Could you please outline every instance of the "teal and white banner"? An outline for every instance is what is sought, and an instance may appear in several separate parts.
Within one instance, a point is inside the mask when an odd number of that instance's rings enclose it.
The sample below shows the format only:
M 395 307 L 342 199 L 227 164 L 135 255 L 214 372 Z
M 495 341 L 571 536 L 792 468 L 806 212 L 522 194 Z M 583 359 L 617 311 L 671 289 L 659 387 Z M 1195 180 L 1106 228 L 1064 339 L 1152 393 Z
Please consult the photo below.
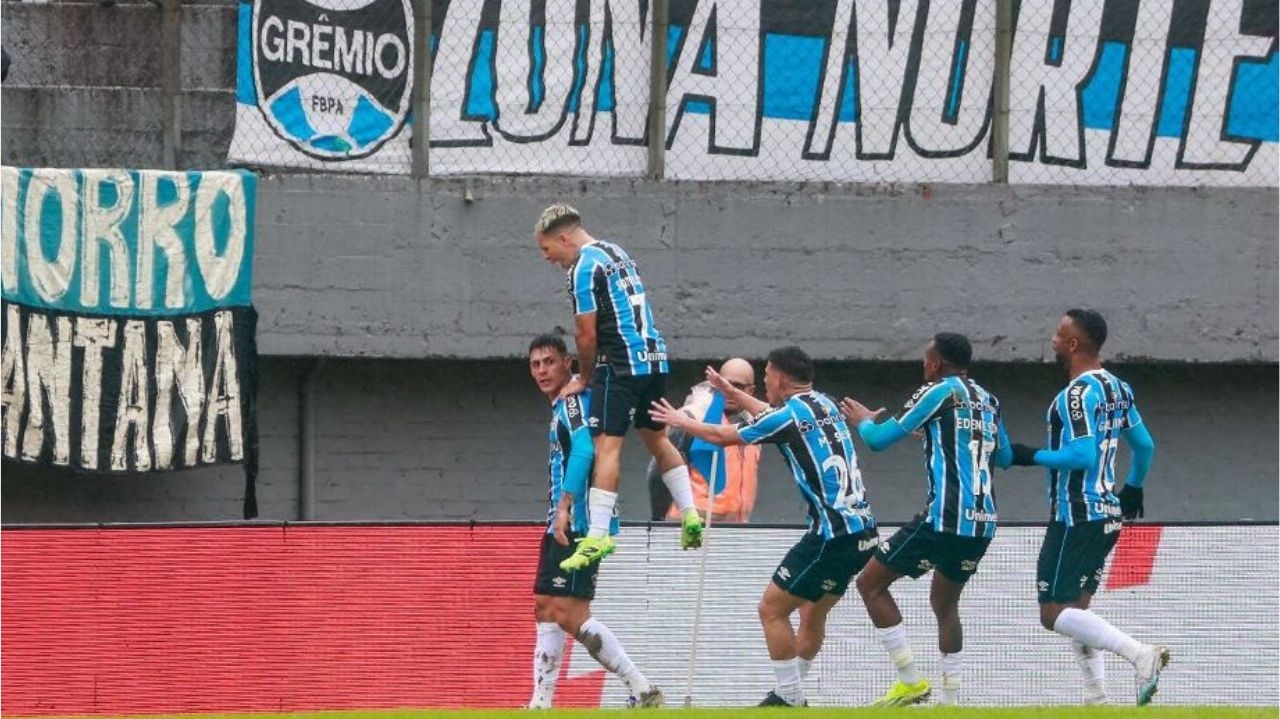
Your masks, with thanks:
M 256 317 L 251 298 L 256 177 L 246 172 L 173 172 L 118 170 L 20 169 L 4 166 L 0 189 L 3 213 L 0 234 L 3 358 L 0 364 L 1 436 L 5 459 L 90 472 L 147 473 L 229 462 L 244 463 L 246 478 L 245 517 L 255 516 L 254 483 L 257 470 L 256 387 L 257 376 Z

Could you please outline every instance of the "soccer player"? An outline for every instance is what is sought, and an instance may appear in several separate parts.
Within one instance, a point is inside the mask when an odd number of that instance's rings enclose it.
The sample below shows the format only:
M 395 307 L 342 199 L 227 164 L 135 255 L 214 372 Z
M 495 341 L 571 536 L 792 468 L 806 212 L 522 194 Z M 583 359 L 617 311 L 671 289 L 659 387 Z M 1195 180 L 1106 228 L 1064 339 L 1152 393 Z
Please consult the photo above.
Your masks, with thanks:
M 623 441 L 632 422 L 655 460 L 682 516 L 681 546 L 687 550 L 701 546 L 702 523 L 693 501 L 688 470 L 679 452 L 667 438 L 664 427 L 651 419 L 647 411 L 650 402 L 663 396 L 669 361 L 666 345 L 657 327 L 635 261 L 618 245 L 594 238 L 584 229 L 580 213 L 566 204 L 554 204 L 543 211 L 535 226 L 535 238 L 546 260 L 567 269 L 569 293 L 575 314 L 575 338 L 581 374 L 562 389 L 562 396 L 576 395 L 591 387 L 594 394 L 589 425 L 596 456 L 594 479 L 588 502 L 589 529 L 586 537 L 578 540 L 576 552 L 562 562 L 563 569 L 581 569 L 611 554 L 616 547 L 608 532 L 617 498 Z
M 866 497 L 849 429 L 833 399 L 813 389 L 813 364 L 799 347 L 785 347 L 771 351 L 763 378 L 769 405 L 734 386 L 708 366 L 706 374 L 713 387 L 755 416 L 750 421 L 735 425 L 701 423 L 663 400 L 654 401 L 650 412 L 655 420 L 721 446 L 770 443 L 779 447 L 808 506 L 808 530 L 777 567 L 759 602 L 759 616 L 777 682 L 760 706 L 802 706 L 806 704 L 802 682 L 824 641 L 827 614 L 843 595 L 852 577 L 865 565 L 879 543 L 873 515 Z M 799 633 L 794 632 L 789 617 L 799 610 Z
M 1090 610 L 1090 602 L 1100 583 L 1106 559 L 1122 531 L 1122 520 L 1143 516 L 1143 485 L 1156 447 L 1140 415 L 1131 387 L 1101 366 L 1099 353 L 1107 337 L 1107 325 L 1102 315 L 1093 310 L 1071 309 L 1061 318 L 1051 343 L 1057 360 L 1067 369 L 1071 380 L 1050 405 L 1047 414 L 1049 447 L 1040 449 L 1013 444 L 1013 465 L 1039 465 L 1048 468 L 1048 490 L 1052 517 L 1037 562 L 1037 582 L 1042 626 L 1069 638 L 1083 678 L 1085 703 L 1105 704 L 1104 659 L 1098 650 L 1106 650 L 1126 658 L 1135 668 L 1137 705 L 1148 705 L 1156 691 L 1160 673 L 1171 657 L 1166 647 L 1140 643 Z M 1113 494 L 1115 453 L 1122 437 L 1132 449 L 1131 466 L 1122 491 Z
M 560 561 L 571 554 L 572 541 L 586 530 L 586 489 L 594 456 L 585 418 L 591 401 L 591 392 L 561 397 L 562 388 L 571 381 L 571 358 L 563 341 L 556 335 L 541 335 L 533 340 L 528 351 L 530 372 L 539 389 L 553 405 L 550 427 L 550 502 L 546 530 L 542 538 L 534 595 L 537 635 L 534 657 L 534 691 L 528 708 L 551 708 L 564 651 L 566 634 L 574 636 L 603 667 L 618 677 L 631 693 L 629 705 L 645 708 L 662 706 L 663 695 L 636 667 L 610 629 L 591 616 L 590 603 L 595 594 L 598 564 L 571 572 L 560 569 Z M 616 517 L 609 528 L 612 533 L 619 531 Z
M 923 360 L 924 385 L 917 389 L 898 417 L 876 424 L 884 409 L 873 411 L 848 397 L 841 402 L 842 413 L 872 451 L 881 451 L 921 429 L 928 490 L 926 509 L 883 544 L 857 577 L 856 584 L 876 631 L 898 672 L 898 680 L 875 706 L 895 706 L 922 703 L 931 695 L 931 684 L 917 671 L 900 610 L 889 590 L 891 585 L 905 575 L 915 579 L 933 569 L 930 600 L 937 622 L 944 704 L 957 703 L 963 634 L 958 608 L 961 593 L 983 557 L 996 532 L 997 510 L 991 479 L 991 463 L 1007 468 L 1012 455 L 996 397 L 967 376 L 973 352 L 969 340 L 961 334 L 938 333 L 926 347 Z

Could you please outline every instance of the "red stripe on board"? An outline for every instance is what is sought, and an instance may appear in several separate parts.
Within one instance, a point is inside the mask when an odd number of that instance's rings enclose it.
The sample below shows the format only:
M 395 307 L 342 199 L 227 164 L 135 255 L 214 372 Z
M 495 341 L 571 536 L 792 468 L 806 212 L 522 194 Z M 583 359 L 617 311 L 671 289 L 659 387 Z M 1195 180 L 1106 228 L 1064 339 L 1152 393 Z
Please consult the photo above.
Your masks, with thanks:
M 0 683 L 6 716 L 136 714 L 409 707 L 515 707 L 528 702 L 535 635 L 531 593 L 541 529 L 534 527 L 282 527 L 5 531 L 0 546 L 0 647 L 5 661 Z M 599 705 L 603 675 L 565 681 L 565 703 Z
M 1128 525 L 1121 533 L 1113 554 L 1105 589 L 1115 590 L 1148 584 L 1152 574 L 1157 550 L 1162 534 L 1162 527 L 1150 525 Z

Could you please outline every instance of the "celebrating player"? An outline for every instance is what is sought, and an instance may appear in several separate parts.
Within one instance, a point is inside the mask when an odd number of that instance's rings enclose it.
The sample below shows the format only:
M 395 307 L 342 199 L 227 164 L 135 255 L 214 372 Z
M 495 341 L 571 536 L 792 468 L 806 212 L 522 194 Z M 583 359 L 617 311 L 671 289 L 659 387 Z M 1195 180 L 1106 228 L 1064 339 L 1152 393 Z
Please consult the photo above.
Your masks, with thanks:
M 602 666 L 620 678 L 631 694 L 630 705 L 645 708 L 662 706 L 663 695 L 636 667 L 610 629 L 591 616 L 590 603 L 595 594 L 598 563 L 574 572 L 561 569 L 560 562 L 571 554 L 572 541 L 586 530 L 585 492 L 594 456 L 585 418 L 591 402 L 591 391 L 562 397 L 561 392 L 571 380 L 571 358 L 563 341 L 555 335 L 541 335 L 531 342 L 528 353 L 530 372 L 540 391 L 551 401 L 553 417 L 550 426 L 550 503 L 534 589 L 537 635 L 534 658 L 534 691 L 528 708 L 551 708 L 564 651 L 566 633 L 575 637 Z M 611 519 L 609 531 L 616 535 L 618 528 L 616 517 Z
M 1061 319 L 1051 342 L 1056 358 L 1068 371 L 1071 381 L 1054 399 L 1047 412 L 1049 448 L 1038 449 L 1014 443 L 1012 464 L 1048 467 L 1048 489 L 1052 517 L 1038 559 L 1037 578 L 1041 625 L 1073 640 L 1073 650 L 1082 673 L 1086 703 L 1106 703 L 1102 649 L 1120 655 L 1135 666 L 1137 705 L 1150 703 L 1171 653 L 1164 647 L 1140 643 L 1088 609 L 1103 573 L 1105 561 L 1120 536 L 1123 519 L 1139 518 L 1144 513 L 1142 488 L 1154 453 L 1154 442 L 1140 416 L 1131 387 L 1101 366 L 1099 354 L 1108 334 L 1103 315 L 1091 310 L 1071 309 Z M 1121 437 L 1132 449 L 1131 467 L 1121 492 L 1113 494 L 1115 454 Z
M 930 683 L 917 671 L 900 611 L 889 589 L 903 575 L 915 579 L 933 569 L 930 601 L 937 620 L 944 704 L 957 703 L 963 634 L 959 613 L 959 597 L 995 535 L 997 518 L 996 501 L 991 482 L 991 459 L 999 466 L 1008 466 L 1011 453 L 997 398 L 967 376 L 973 350 L 966 336 L 939 332 L 925 349 L 923 364 L 925 384 L 915 392 L 899 417 L 877 424 L 874 420 L 886 410 L 872 411 L 855 400 L 846 397 L 841 404 L 843 413 L 872 451 L 881 451 L 921 428 L 928 489 L 926 510 L 879 547 L 878 553 L 859 574 L 855 582 L 878 634 L 898 672 L 898 680 L 876 706 L 897 706 L 924 702 L 931 695 Z
M 655 322 L 636 264 L 618 245 L 593 238 L 583 227 L 581 215 L 569 205 L 557 204 L 546 208 L 535 225 L 535 237 L 546 260 L 567 269 L 569 291 L 575 314 L 575 338 L 581 373 L 560 392 L 564 396 L 579 394 L 592 387 L 594 394 L 589 425 L 597 458 L 588 506 L 590 526 L 587 536 L 579 540 L 574 554 L 562 562 L 563 569 L 581 569 L 611 554 L 616 546 L 607 532 L 617 499 L 623 441 L 632 422 L 662 471 L 662 476 L 683 516 L 681 544 L 686 550 L 701 546 L 702 523 L 693 502 L 689 474 L 681 455 L 668 439 L 663 425 L 650 418 L 647 410 L 651 401 L 662 397 L 669 368 L 667 348 Z
M 773 407 L 737 388 L 708 366 L 707 378 L 715 388 L 755 417 L 739 425 L 701 423 L 663 400 L 654 401 L 650 413 L 654 420 L 721 446 L 767 443 L 778 445 L 808 506 L 808 530 L 779 564 L 759 603 L 759 616 L 778 685 L 761 701 L 761 706 L 805 706 L 802 680 L 823 644 L 827 614 L 845 592 L 851 579 L 869 559 L 879 543 L 875 523 L 865 495 L 850 432 L 834 400 L 812 388 L 813 366 L 809 356 L 797 347 L 784 347 L 770 352 L 764 375 L 766 395 Z M 799 634 L 792 630 L 790 616 L 798 610 L 800 614 Z

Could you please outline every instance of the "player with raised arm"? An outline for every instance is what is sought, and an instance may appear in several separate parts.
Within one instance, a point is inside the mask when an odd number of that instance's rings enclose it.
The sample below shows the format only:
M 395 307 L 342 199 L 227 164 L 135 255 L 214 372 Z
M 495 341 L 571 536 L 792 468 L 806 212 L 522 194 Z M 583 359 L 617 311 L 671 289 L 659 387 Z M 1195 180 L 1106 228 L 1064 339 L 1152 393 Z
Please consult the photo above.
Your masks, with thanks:
M 925 348 L 923 363 L 925 384 L 916 390 L 898 417 L 876 424 L 884 409 L 872 411 L 854 399 L 846 398 L 840 403 L 844 415 L 872 451 L 881 451 L 919 430 L 924 453 L 928 492 L 925 510 L 886 541 L 857 577 L 856 584 L 876 631 L 898 672 L 898 680 L 874 706 L 895 706 L 922 703 L 931 695 L 931 684 L 917 671 L 902 616 L 889 587 L 904 575 L 914 579 L 933 569 L 929 600 L 937 621 L 944 704 L 958 703 L 963 632 L 959 614 L 959 596 L 977 568 L 996 532 L 997 512 L 991 465 L 1007 467 L 1012 454 L 996 397 L 967 376 L 973 350 L 966 336 L 939 332 Z
M 1051 342 L 1056 358 L 1069 372 L 1070 382 L 1054 399 L 1047 412 L 1049 447 L 1041 449 L 1013 444 L 1013 465 L 1047 467 L 1051 519 L 1036 566 L 1041 625 L 1070 639 L 1084 681 L 1085 703 L 1106 703 L 1103 656 L 1097 650 L 1105 650 L 1123 657 L 1135 666 L 1136 704 L 1147 705 L 1156 692 L 1160 673 L 1171 658 L 1167 648 L 1138 642 L 1089 609 L 1091 600 L 1099 585 L 1107 558 L 1121 534 L 1122 520 L 1143 516 L 1143 485 L 1156 447 L 1143 421 L 1130 386 L 1102 367 L 1099 355 L 1108 333 L 1105 319 L 1095 310 L 1071 309 L 1061 318 Z M 1123 489 L 1115 495 L 1115 456 L 1121 438 L 1131 447 L 1132 461 Z
M 618 496 L 623 440 L 632 423 L 659 466 L 663 478 L 682 516 L 681 547 L 690 550 L 701 546 L 702 522 L 694 505 L 688 470 L 680 454 L 667 437 L 664 426 L 652 419 L 647 411 L 651 402 L 663 396 L 670 359 L 634 260 L 619 245 L 594 238 L 583 227 L 581 215 L 569 205 L 555 204 L 545 209 L 535 225 L 535 237 L 545 259 L 568 270 L 568 289 L 575 314 L 575 337 L 580 374 L 560 392 L 564 397 L 592 389 L 595 397 L 589 423 L 596 456 L 594 479 L 588 503 L 589 529 L 587 536 L 578 540 L 576 552 L 562 562 L 563 569 L 581 569 L 611 554 L 616 546 L 607 532 Z
M 793 478 L 808 506 L 808 530 L 777 567 L 759 603 L 759 615 L 777 684 L 760 706 L 802 706 L 806 704 L 802 681 L 823 643 L 827 616 L 846 590 L 852 578 L 870 558 L 879 542 L 873 515 L 866 498 L 849 429 L 833 399 L 813 389 L 813 364 L 799 347 L 784 347 L 770 352 L 764 376 L 768 404 L 736 388 L 708 366 L 706 373 L 714 388 L 754 415 L 750 421 L 735 425 L 702 423 L 662 400 L 654 401 L 650 413 L 655 420 L 721 446 L 768 443 L 777 445 L 792 470 Z M 793 631 L 790 618 L 798 610 L 800 617 L 799 632 Z
M 598 563 L 574 572 L 561 569 L 560 562 L 572 554 L 572 542 L 587 530 L 585 493 L 595 455 L 585 419 L 591 400 L 591 391 L 562 397 L 561 391 L 571 380 L 571 358 L 562 339 L 550 334 L 537 337 L 529 345 L 528 358 L 532 377 L 553 407 L 550 426 L 549 501 L 546 530 L 543 534 L 534 591 L 537 632 L 534 656 L 534 687 L 529 709 L 551 709 L 568 634 L 577 639 L 604 668 L 618 677 L 630 691 L 629 705 L 644 708 L 662 706 L 664 696 L 635 666 L 610 628 L 591 616 L 590 603 L 595 596 Z M 618 533 L 617 517 L 613 517 L 609 529 L 612 534 Z

